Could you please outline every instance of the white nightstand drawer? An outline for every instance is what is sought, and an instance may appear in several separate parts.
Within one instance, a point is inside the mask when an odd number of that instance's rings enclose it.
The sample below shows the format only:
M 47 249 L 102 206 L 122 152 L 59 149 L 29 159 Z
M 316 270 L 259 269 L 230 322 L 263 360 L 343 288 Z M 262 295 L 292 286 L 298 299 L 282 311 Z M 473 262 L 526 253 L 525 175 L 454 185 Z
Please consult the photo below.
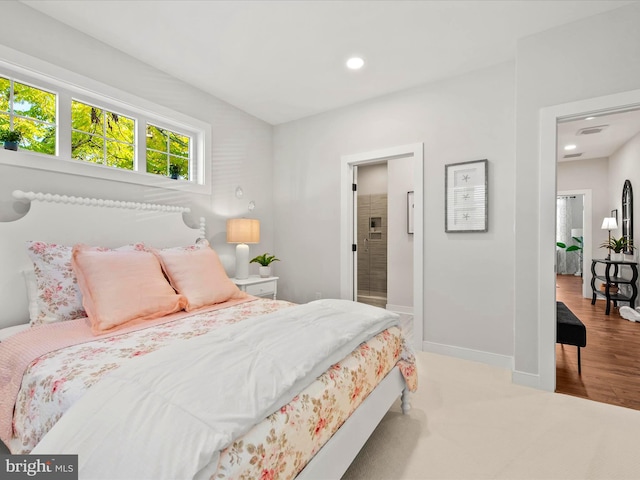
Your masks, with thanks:
M 257 296 L 266 296 L 275 294 L 276 285 L 276 281 L 270 281 L 262 283 L 251 285 L 246 285 L 246 292 L 252 295 Z
M 252 275 L 245 279 L 239 279 L 233 278 L 231 279 L 239 288 L 241 290 L 248 293 L 248 294 L 260 297 L 272 297 L 275 301 L 277 293 L 277 282 L 279 277 L 275 276 L 267 277 L 260 277 L 256 275 Z

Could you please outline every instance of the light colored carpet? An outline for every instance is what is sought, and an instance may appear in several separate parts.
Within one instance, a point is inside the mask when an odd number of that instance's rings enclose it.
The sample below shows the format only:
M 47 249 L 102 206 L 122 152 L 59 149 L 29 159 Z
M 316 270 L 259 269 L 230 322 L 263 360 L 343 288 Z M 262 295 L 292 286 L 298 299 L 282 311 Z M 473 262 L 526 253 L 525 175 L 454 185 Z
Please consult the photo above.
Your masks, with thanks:
M 411 396 L 412 409 L 408 415 L 402 415 L 398 401 L 384 418 L 345 475 L 343 480 L 440 479 L 551 479 L 573 479 L 640 480 L 640 411 L 613 406 L 555 393 L 545 392 L 511 383 L 510 371 L 441 355 L 418 352 L 419 391 Z

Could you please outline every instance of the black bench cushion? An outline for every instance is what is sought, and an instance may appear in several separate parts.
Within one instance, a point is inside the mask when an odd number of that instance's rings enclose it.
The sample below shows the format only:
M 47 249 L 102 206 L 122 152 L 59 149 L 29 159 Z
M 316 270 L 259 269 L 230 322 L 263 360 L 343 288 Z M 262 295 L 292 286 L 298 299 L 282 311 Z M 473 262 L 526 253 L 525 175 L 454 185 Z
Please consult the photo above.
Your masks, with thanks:
M 572 345 L 582 347 L 586 347 L 586 327 L 568 308 L 563 302 L 557 302 L 557 343 Z

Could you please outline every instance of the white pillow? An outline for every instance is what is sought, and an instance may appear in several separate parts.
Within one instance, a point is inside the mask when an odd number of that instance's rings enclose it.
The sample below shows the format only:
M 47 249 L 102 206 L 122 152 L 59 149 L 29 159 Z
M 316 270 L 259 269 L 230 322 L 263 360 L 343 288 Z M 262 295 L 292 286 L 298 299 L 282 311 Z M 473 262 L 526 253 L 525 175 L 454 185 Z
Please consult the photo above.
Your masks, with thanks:
M 32 323 L 38 318 L 40 314 L 40 310 L 38 302 L 38 290 L 37 286 L 35 273 L 33 269 L 26 269 L 22 271 L 27 291 L 28 305 L 29 316 Z

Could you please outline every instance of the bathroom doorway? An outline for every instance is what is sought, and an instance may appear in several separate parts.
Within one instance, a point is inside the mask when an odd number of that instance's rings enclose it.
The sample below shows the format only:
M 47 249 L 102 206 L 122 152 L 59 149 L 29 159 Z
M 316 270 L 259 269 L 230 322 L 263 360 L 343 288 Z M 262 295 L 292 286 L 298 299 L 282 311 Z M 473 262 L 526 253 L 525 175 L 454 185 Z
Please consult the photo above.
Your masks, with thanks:
M 358 193 L 358 169 L 370 165 L 387 164 L 387 234 L 387 274 L 386 309 L 399 314 L 401 327 L 407 330 L 407 337 L 415 349 L 423 350 L 423 287 L 424 283 L 423 198 L 424 155 L 422 143 L 416 143 L 367 152 L 343 156 L 341 176 L 341 274 L 340 278 L 341 298 L 357 301 L 358 287 L 358 231 L 357 213 Z
M 385 308 L 387 303 L 388 221 L 388 194 L 387 187 L 388 181 L 387 162 L 357 167 L 357 302 L 364 303 Z

